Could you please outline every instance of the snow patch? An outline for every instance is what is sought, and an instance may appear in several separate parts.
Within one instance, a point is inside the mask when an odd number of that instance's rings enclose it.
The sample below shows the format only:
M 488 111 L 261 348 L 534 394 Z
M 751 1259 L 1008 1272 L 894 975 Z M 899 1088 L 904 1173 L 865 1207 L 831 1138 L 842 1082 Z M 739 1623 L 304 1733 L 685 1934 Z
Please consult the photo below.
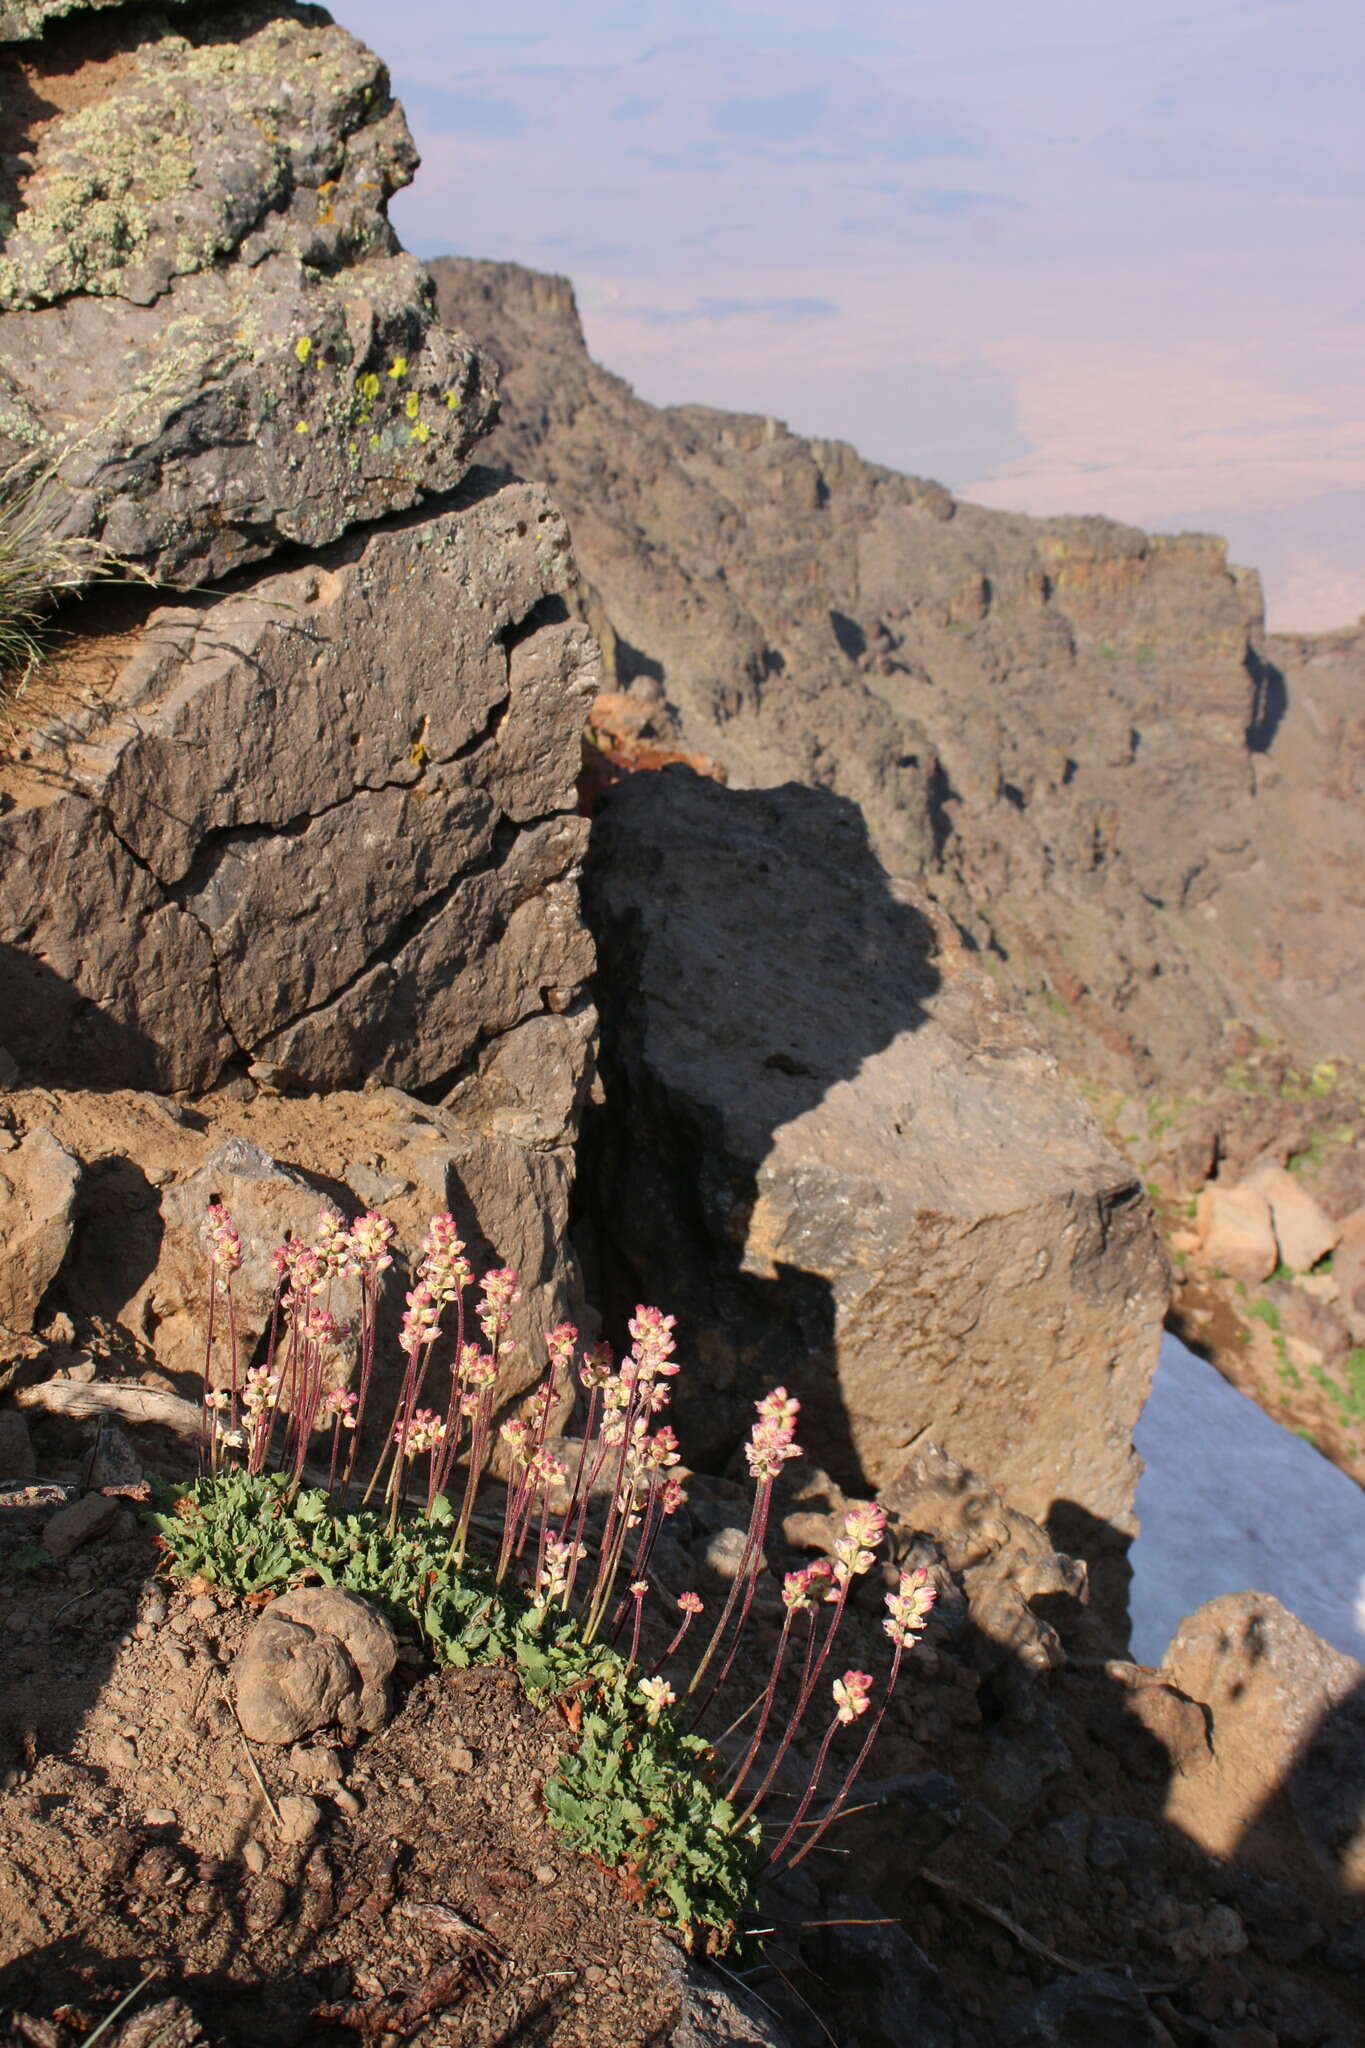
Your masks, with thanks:
M 1141 1663 L 1158 1665 L 1180 1621 L 1204 1602 L 1224 1593 L 1253 1590 L 1270 1594 L 1339 1650 L 1365 1661 L 1365 1491 L 1304 1440 L 1288 1432 L 1168 1331 L 1163 1337 L 1157 1374 L 1135 1433 L 1135 1446 L 1147 1464 L 1135 1498 L 1141 1530 L 1131 1549 L 1132 1656 Z

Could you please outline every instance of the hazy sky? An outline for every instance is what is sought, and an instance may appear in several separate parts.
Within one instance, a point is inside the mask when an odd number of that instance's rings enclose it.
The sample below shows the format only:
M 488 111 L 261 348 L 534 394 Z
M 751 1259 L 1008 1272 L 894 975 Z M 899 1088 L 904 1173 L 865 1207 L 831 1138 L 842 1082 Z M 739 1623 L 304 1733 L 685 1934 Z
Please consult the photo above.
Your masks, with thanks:
M 851 439 L 867 457 L 941 480 L 978 501 L 1030 511 L 1100 511 L 1159 530 L 1215 529 L 1264 574 L 1272 625 L 1316 629 L 1365 615 L 1365 9 L 1358 0 L 1055 1 L 1043 12 L 1006 0 L 868 0 L 838 9 L 819 0 L 512 0 L 478 11 L 447 0 L 335 0 L 334 12 L 387 59 L 425 161 L 392 215 L 411 248 L 512 259 L 573 278 L 592 351 L 653 401 L 694 401 L 777 414 L 801 432 Z

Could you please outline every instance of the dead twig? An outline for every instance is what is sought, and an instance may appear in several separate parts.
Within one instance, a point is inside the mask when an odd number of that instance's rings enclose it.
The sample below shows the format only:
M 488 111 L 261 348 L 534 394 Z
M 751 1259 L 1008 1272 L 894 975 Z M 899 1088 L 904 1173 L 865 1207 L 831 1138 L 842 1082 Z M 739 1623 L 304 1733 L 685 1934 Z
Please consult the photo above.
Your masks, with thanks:
M 983 1917 L 991 1920 L 1009 1934 L 1023 1947 L 1044 1960 L 1072 1974 L 1080 1974 L 1091 1966 L 1068 1959 L 1039 1940 L 1009 1915 L 955 1881 L 921 1866 L 918 1876 L 936 1889 L 966 1905 Z

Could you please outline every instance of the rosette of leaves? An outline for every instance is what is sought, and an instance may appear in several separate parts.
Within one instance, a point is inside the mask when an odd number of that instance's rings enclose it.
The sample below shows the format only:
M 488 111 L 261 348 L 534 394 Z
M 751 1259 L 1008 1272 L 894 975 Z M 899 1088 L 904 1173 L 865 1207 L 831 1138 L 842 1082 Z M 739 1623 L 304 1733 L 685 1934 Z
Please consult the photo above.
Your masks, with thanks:
M 732 1943 L 739 1917 L 751 1908 L 761 1835 L 757 1819 L 733 1833 L 734 1809 L 709 1781 L 710 1746 L 700 1737 L 679 1732 L 665 1715 L 654 1727 L 625 1711 L 619 1693 L 602 1694 L 602 1704 L 582 1718 L 577 1745 L 543 1789 L 551 1820 L 569 1843 L 617 1875 L 630 1897 L 645 1910 L 674 1923 L 688 1946 L 719 1954 Z

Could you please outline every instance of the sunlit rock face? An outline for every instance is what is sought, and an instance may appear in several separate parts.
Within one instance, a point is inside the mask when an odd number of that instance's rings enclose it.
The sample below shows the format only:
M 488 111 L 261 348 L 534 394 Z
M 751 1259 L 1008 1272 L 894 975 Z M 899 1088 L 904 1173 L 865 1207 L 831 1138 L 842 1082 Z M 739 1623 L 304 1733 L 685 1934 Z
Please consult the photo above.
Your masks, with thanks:
M 445 318 L 483 343 L 503 369 L 501 420 L 489 447 L 524 473 L 546 478 L 569 519 L 590 615 L 616 683 L 654 711 L 655 737 L 714 758 L 737 786 L 802 781 L 857 801 L 888 869 L 915 877 L 979 947 L 984 964 L 1027 1008 L 1039 1036 L 1071 1067 L 1124 1087 L 1203 1088 L 1226 1064 L 1230 1020 L 1248 1020 L 1308 1064 L 1341 1053 L 1365 1059 L 1365 919 L 1355 878 L 1365 865 L 1364 633 L 1267 638 L 1258 581 L 1211 535 L 1154 536 L 1100 517 L 1035 519 L 962 503 L 939 484 L 866 463 L 846 444 L 799 437 L 774 418 L 648 404 L 588 357 L 569 281 L 505 264 L 447 257 L 430 266 Z
M 1167 1296 L 1166 1272 L 1143 1191 L 1020 1017 L 1005 1008 L 942 918 L 880 868 L 854 806 L 821 790 L 731 791 L 682 767 L 628 780 L 606 796 L 593 833 L 586 900 L 599 951 L 606 1109 L 590 1123 L 583 1193 L 598 1232 L 607 1284 L 623 1299 L 641 1274 L 677 1314 L 695 1367 L 675 1384 L 689 1454 L 723 1459 L 747 1429 L 755 1396 L 780 1381 L 801 1397 L 811 1455 L 846 1482 L 878 1483 L 900 1468 L 908 1445 L 925 1435 L 987 1475 L 1027 1514 L 1043 1519 L 1062 1500 L 1117 1529 L 1128 1530 L 1137 1471 L 1130 1435 L 1150 1383 Z

